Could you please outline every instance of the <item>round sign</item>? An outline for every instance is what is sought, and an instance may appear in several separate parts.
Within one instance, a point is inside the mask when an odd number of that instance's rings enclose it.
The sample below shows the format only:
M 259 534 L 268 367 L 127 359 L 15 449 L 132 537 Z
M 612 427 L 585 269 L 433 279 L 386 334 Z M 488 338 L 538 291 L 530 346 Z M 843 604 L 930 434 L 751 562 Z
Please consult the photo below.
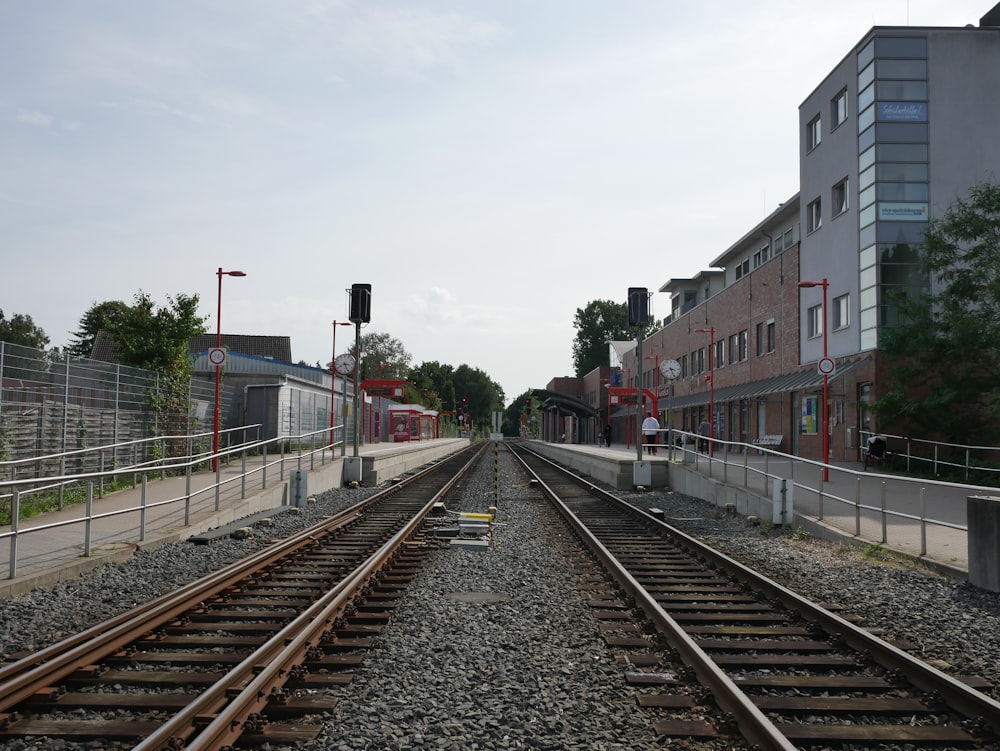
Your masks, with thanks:
M 211 348 L 208 353 L 208 357 L 211 363 L 216 366 L 220 366 L 224 364 L 226 359 L 226 349 L 217 347 L 215 348 Z
M 817 367 L 819 374 L 827 376 L 833 374 L 835 367 L 834 359 L 827 357 L 819 359 Z

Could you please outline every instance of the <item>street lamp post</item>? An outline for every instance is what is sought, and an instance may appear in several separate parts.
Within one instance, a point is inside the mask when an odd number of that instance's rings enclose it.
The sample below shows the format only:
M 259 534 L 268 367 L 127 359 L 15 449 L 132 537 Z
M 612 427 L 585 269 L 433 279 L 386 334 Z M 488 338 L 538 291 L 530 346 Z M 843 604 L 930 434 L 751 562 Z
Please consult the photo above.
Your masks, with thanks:
M 709 374 L 708 378 L 710 387 L 709 418 L 709 435 L 710 439 L 709 452 L 710 457 L 714 456 L 715 421 L 714 398 L 714 340 L 715 328 L 710 326 L 706 328 L 697 328 L 694 332 L 703 333 L 709 333 L 710 337 L 709 356 Z
M 351 322 L 343 322 L 333 321 L 332 353 L 331 368 L 332 381 L 331 388 L 330 423 L 330 437 L 331 453 L 334 449 L 335 398 L 335 390 L 337 373 L 336 364 L 337 353 L 336 352 L 336 331 L 338 326 L 350 326 Z M 346 434 L 345 439 L 342 445 L 342 456 L 346 445 Z M 345 386 L 344 391 L 344 396 L 346 400 L 346 375 L 344 381 Z
M 220 394 L 221 364 L 215 364 L 214 426 L 213 431 L 213 454 L 212 465 L 213 471 L 217 471 L 218 467 L 219 436 L 220 430 Z M 224 271 L 220 266 L 217 272 L 218 282 L 217 305 L 217 327 L 216 346 L 217 350 L 221 348 L 221 310 L 222 276 L 243 277 L 247 275 L 242 271 Z
M 821 309 L 822 321 L 822 328 L 823 358 L 820 362 L 819 368 L 823 376 L 822 432 L 822 441 L 823 475 L 824 482 L 829 481 L 829 407 L 828 403 L 829 393 L 829 374 L 832 370 L 832 363 L 828 356 L 827 321 L 827 309 L 828 279 L 824 277 L 821 281 L 799 281 L 798 288 L 805 288 L 822 287 L 822 305 Z

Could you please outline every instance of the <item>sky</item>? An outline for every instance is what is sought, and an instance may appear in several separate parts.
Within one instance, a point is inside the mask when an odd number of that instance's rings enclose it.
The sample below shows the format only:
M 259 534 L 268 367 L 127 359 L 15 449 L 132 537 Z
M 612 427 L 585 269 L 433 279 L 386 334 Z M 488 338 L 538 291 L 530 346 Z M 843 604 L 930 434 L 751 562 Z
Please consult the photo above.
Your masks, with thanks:
M 396 0 L 0 0 L 0 311 L 30 316 L 57 347 L 66 346 L 92 304 L 147 294 L 161 307 L 178 295 L 198 295 L 208 331 L 217 331 L 218 268 L 247 273 L 222 279 L 221 330 L 227 334 L 290 336 L 293 360 L 326 366 L 332 357 L 334 321 L 347 321 L 351 284 L 372 284 L 372 320 L 361 333 L 386 333 L 400 341 L 415 365 L 426 362 L 477 367 L 503 388 L 508 401 L 557 377 L 573 375 L 574 314 L 596 299 L 626 302 L 628 287 L 648 287 L 654 318 L 669 313 L 669 296 L 656 291 L 668 280 L 696 275 L 798 189 L 798 106 L 873 25 L 958 26 L 977 24 L 993 0 L 842 0 L 836 3 L 724 0 Z M 337 353 L 352 343 L 354 328 L 337 327 Z

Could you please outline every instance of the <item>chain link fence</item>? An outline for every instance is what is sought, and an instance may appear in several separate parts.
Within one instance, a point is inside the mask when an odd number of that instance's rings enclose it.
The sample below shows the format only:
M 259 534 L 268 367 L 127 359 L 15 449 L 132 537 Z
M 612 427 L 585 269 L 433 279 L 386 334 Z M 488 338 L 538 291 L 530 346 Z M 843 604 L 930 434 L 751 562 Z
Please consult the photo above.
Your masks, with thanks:
M 45 351 L 0 341 L 0 474 L 4 463 L 18 462 L 22 468 L 19 473 L 29 471 L 24 462 L 31 460 L 30 472 L 39 477 L 54 474 L 99 471 L 97 454 L 82 451 L 69 461 L 81 464 L 68 468 L 65 453 L 96 446 L 121 444 L 162 434 L 182 424 L 192 433 L 211 430 L 203 411 L 176 415 L 157 413 L 153 406 L 162 387 L 160 373 L 111 363 L 67 356 L 57 351 Z M 192 379 L 189 388 L 188 405 L 214 401 L 214 384 Z M 130 448 L 127 461 L 148 460 L 153 456 L 136 457 Z M 144 451 L 159 451 L 157 442 L 146 442 Z

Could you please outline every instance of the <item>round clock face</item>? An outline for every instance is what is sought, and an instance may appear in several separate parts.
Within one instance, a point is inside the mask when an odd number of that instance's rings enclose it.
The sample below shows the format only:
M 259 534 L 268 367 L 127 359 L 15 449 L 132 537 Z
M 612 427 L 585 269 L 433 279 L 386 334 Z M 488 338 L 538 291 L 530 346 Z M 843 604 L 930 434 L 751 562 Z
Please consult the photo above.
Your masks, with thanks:
M 343 375 L 350 373 L 354 370 L 355 364 L 355 359 L 352 355 L 345 353 L 336 357 L 334 364 L 336 372 Z
M 666 378 L 671 379 L 679 378 L 681 370 L 680 364 L 677 360 L 671 359 L 663 361 L 660 365 L 660 370 L 662 375 Z

